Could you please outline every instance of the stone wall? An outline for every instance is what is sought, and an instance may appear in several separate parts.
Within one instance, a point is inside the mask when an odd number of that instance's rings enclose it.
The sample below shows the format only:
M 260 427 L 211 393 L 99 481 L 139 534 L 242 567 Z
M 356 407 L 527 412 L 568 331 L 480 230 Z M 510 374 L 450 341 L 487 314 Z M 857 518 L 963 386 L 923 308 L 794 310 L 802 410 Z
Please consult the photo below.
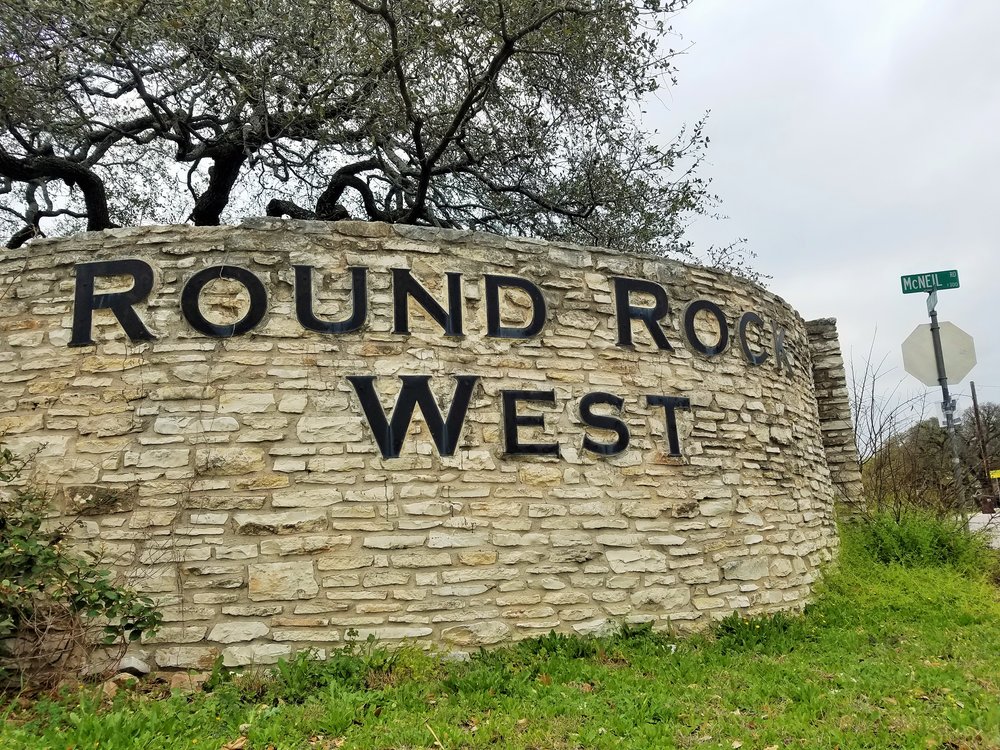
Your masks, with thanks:
M 863 493 L 859 459 L 857 450 L 849 392 L 843 358 L 841 352 L 835 319 L 825 318 L 806 322 L 806 327 L 812 359 L 813 374 L 826 460 L 837 495 L 837 499 L 855 505 L 862 503 Z
M 330 648 L 349 635 L 434 640 L 462 649 L 559 630 L 595 634 L 624 621 L 648 621 L 659 627 L 694 627 L 727 614 L 799 607 L 837 544 L 832 508 L 834 492 L 824 451 L 805 324 L 779 297 L 719 271 L 593 249 L 485 235 L 373 224 L 251 220 L 238 227 L 145 227 L 35 241 L 0 261 L 4 298 L 0 311 L 0 428 L 9 447 L 32 458 L 28 480 L 47 489 L 73 521 L 76 535 L 162 604 L 167 622 L 159 634 L 135 647 L 161 667 L 207 667 L 220 652 L 228 665 L 266 663 L 304 647 Z M 344 322 L 352 308 L 352 268 L 366 268 L 368 310 L 360 327 L 338 333 L 308 331 L 296 314 L 294 266 L 311 266 L 314 318 Z M 211 280 L 187 312 L 180 299 L 200 270 L 223 266 L 251 271 L 266 293 L 261 321 L 242 334 L 221 337 L 198 330 L 198 320 L 224 328 L 253 315 L 247 278 Z M 389 417 L 406 376 L 425 376 L 435 403 L 420 397 L 410 426 Z M 487 288 L 490 275 L 527 279 L 545 302 L 541 331 L 528 334 L 536 307 L 527 288 Z M 427 289 L 401 298 L 392 291 L 408 277 Z M 134 299 L 116 312 L 102 307 L 134 288 Z M 79 265 L 113 259 L 136 260 L 129 268 Z M 464 420 L 460 410 L 463 382 L 470 388 Z M 147 295 L 137 271 L 152 268 Z M 447 293 L 464 313 L 459 327 Z M 486 314 L 493 299 L 502 327 Z M 97 291 L 91 296 L 83 280 L 90 273 Z

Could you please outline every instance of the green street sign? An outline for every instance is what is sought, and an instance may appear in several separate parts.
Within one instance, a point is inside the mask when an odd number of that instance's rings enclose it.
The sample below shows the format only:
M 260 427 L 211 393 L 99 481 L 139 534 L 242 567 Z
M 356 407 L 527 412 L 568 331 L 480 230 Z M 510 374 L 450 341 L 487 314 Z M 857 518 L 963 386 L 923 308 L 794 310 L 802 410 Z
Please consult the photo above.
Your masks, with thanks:
M 929 273 L 906 275 L 901 277 L 902 292 L 906 294 L 919 292 L 928 293 L 938 290 L 960 288 L 958 270 L 949 270 Z

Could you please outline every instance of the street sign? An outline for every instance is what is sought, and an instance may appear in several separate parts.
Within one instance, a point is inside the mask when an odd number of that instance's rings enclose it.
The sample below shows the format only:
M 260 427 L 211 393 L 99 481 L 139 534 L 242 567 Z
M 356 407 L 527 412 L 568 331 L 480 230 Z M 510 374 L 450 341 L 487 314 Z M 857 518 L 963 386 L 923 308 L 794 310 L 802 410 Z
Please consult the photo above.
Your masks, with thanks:
M 902 346 L 904 369 L 927 386 L 939 385 L 939 382 L 930 324 L 922 324 L 917 326 L 904 342 Z M 948 382 L 957 383 L 967 376 L 976 363 L 976 358 L 974 342 L 971 336 L 950 322 L 941 322 L 940 327 L 940 335 L 946 373 Z
M 1000 479 L 1000 470 L 990 470 L 989 475 L 990 479 Z
M 941 289 L 952 289 L 959 288 L 959 278 L 957 270 L 949 270 L 929 273 L 906 275 L 901 277 L 902 292 L 906 294 L 922 292 L 927 293 Z

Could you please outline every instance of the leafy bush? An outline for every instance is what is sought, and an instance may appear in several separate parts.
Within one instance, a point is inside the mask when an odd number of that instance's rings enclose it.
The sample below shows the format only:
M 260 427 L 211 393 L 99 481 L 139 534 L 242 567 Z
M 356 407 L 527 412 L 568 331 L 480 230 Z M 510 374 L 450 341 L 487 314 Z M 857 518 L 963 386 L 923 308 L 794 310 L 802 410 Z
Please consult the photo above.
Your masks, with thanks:
M 17 490 L 0 495 L 0 641 L 5 641 L 5 648 L 0 654 L 0 680 L 7 681 L 15 677 L 35 683 L 45 678 L 58 678 L 80 661 L 95 645 L 122 645 L 156 629 L 162 619 L 151 600 L 115 583 L 108 571 L 101 568 L 99 557 L 91 553 L 80 555 L 64 537 L 66 528 L 48 523 L 49 503 L 43 495 L 24 490 Z M 8 449 L 0 449 L 0 482 L 10 482 L 22 466 Z
M 969 532 L 962 521 L 942 519 L 926 513 L 911 511 L 897 517 L 886 512 L 844 525 L 842 532 L 845 542 L 852 550 L 869 557 L 872 561 L 883 564 L 897 564 L 907 567 L 936 566 L 948 566 L 968 574 L 994 573 L 997 569 L 998 559 L 996 551 L 990 549 L 984 535 Z

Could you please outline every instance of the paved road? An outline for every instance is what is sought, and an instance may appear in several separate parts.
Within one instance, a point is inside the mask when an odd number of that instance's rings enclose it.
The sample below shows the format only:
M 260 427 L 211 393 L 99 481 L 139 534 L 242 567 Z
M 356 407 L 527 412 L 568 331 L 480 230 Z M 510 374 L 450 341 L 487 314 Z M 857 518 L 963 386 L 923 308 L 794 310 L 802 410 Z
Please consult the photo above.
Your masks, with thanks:
M 969 520 L 969 530 L 974 531 L 985 529 L 986 533 L 990 535 L 991 539 L 991 546 L 996 549 L 1000 549 L 1000 511 L 991 515 L 981 513 L 971 516 Z

